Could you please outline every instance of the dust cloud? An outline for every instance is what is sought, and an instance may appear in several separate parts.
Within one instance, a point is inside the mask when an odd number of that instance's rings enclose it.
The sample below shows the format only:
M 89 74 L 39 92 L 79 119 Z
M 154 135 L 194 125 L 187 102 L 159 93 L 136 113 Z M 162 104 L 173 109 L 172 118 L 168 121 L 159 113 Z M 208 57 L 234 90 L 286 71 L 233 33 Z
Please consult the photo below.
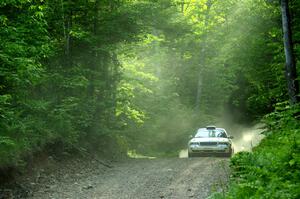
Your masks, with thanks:
M 251 127 L 248 127 L 236 126 L 232 132 L 229 131 L 229 132 L 233 137 L 234 135 L 233 144 L 235 152 L 246 151 L 251 151 L 253 147 L 257 146 L 264 136 L 262 133 L 264 130 L 264 125 L 259 123 Z

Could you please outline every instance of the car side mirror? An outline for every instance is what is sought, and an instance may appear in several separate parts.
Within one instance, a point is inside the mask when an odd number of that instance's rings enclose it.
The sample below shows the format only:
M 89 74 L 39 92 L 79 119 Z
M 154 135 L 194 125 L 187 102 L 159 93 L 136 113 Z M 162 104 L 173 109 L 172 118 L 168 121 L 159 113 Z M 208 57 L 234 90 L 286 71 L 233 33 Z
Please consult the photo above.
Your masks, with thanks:
M 234 138 L 234 136 L 230 136 L 227 138 L 232 139 Z
M 192 135 L 189 136 L 190 140 L 191 139 L 195 137 Z

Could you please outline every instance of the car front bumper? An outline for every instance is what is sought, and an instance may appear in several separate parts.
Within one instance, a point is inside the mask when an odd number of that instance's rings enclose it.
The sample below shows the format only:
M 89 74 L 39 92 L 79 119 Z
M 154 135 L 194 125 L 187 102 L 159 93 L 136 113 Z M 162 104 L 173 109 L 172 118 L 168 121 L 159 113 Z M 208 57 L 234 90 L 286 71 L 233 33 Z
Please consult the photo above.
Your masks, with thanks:
M 191 145 L 193 146 L 189 146 L 188 149 L 189 153 L 219 153 L 223 154 L 221 153 L 231 153 L 232 149 L 231 150 L 231 146 L 227 145 L 223 145 L 209 146 Z

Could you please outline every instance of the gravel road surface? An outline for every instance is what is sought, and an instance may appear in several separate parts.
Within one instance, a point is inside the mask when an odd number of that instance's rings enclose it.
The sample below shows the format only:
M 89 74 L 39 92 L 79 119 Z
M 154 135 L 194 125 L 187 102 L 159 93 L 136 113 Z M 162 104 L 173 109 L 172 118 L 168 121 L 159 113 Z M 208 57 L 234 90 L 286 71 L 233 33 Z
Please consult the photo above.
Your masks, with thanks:
M 51 172 L 42 170 L 37 177 L 36 182 L 31 182 L 32 189 L 28 198 L 35 199 L 129 199 L 166 198 L 175 199 L 196 198 L 198 199 L 207 198 L 212 191 L 221 191 L 226 187 L 228 178 L 228 159 L 213 157 L 200 157 L 198 158 L 178 158 L 156 159 L 132 159 L 111 163 L 106 163 L 95 161 L 89 163 L 84 161 L 82 168 L 77 168 L 71 165 L 62 165 Z

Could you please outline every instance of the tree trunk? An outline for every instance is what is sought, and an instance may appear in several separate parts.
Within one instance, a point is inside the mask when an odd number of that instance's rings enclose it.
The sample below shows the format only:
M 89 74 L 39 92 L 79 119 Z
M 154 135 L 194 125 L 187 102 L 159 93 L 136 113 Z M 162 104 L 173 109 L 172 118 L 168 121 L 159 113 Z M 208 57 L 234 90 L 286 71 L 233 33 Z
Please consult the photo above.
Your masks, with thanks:
M 184 7 L 185 1 L 183 0 L 181 2 L 181 12 L 184 13 Z
M 288 88 L 288 92 L 291 104 L 295 104 L 299 102 L 299 96 L 298 98 L 299 91 L 299 87 L 297 79 L 296 65 L 295 58 L 293 52 L 292 32 L 291 31 L 291 22 L 289 10 L 288 0 L 281 0 L 282 23 L 283 32 L 284 48 L 286 61 L 285 65 L 286 73 L 287 84 Z
M 201 96 L 202 92 L 202 76 L 203 76 L 202 72 L 202 67 L 204 67 L 206 62 L 205 51 L 206 51 L 207 29 L 206 29 L 205 29 L 203 34 L 201 51 L 200 54 L 200 59 L 198 75 L 197 89 L 195 107 L 195 111 L 199 111 L 200 107 Z M 206 4 L 207 8 L 205 15 L 205 28 L 207 28 L 208 24 L 209 16 L 210 9 L 212 5 L 212 0 L 207 0 Z
M 65 41 L 67 41 L 66 32 L 65 17 L 64 11 L 65 13 L 65 11 L 63 3 L 63 0 L 60 0 L 61 6 L 62 19 L 63 25 L 63 34 Z M 66 53 L 66 46 L 65 48 L 65 55 Z

